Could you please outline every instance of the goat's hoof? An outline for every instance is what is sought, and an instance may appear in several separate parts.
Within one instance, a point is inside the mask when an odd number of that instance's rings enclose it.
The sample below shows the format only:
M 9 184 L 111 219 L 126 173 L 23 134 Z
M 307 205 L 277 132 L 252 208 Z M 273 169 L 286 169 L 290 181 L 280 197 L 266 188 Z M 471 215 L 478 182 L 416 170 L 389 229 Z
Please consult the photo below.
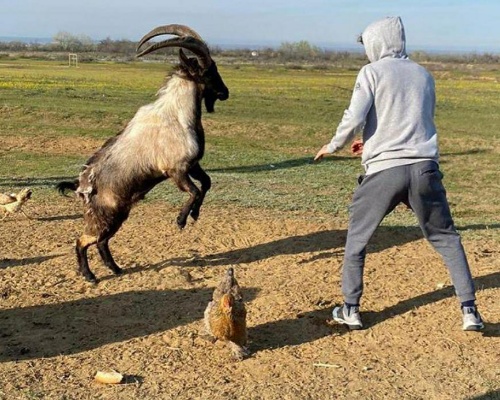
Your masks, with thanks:
M 178 217 L 177 220 L 177 225 L 180 230 L 182 230 L 186 225 L 186 218 Z
M 86 281 L 94 285 L 96 285 L 98 284 L 98 280 L 93 274 L 91 275 L 85 275 L 84 277 Z
M 191 211 L 190 216 L 194 219 L 192 220 L 197 221 L 199 217 L 199 211 Z
M 115 265 L 111 267 L 110 268 L 114 275 L 120 276 L 121 275 L 124 273 L 123 269 L 118 266 L 119 265 Z

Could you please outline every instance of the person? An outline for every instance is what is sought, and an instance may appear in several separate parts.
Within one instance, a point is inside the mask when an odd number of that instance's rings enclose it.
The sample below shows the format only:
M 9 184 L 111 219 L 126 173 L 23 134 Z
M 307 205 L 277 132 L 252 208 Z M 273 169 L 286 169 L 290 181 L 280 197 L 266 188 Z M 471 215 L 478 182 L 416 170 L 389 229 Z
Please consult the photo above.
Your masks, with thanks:
M 349 210 L 349 222 L 342 271 L 342 291 L 344 304 L 333 308 L 333 320 L 347 325 L 351 329 L 359 329 L 363 327 L 359 310 L 363 289 L 363 272 L 367 244 L 384 217 L 400 203 L 406 203 L 416 215 L 425 237 L 440 254 L 449 270 L 450 276 L 461 305 L 464 330 L 481 330 L 484 325 L 475 303 L 475 288 L 460 236 L 454 227 L 438 162 L 439 158 L 437 136 L 434 120 L 435 98 L 435 85 L 431 74 L 423 67 L 409 59 L 406 53 L 406 43 L 404 26 L 400 17 L 389 17 L 370 24 L 363 32 L 359 40 L 363 45 L 370 63 L 361 68 L 357 77 L 349 107 L 345 112 L 332 140 L 318 151 L 315 161 L 335 152 L 353 140 L 358 133 L 362 132 L 362 142 L 353 142 L 351 151 L 362 153 L 362 164 L 365 170 L 354 193 Z

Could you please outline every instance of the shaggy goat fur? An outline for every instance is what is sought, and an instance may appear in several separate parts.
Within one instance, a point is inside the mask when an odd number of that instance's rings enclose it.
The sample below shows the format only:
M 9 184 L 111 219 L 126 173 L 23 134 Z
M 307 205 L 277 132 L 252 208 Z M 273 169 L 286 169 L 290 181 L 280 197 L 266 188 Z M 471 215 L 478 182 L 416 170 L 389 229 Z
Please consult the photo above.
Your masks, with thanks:
M 177 223 L 180 228 L 185 227 L 188 215 L 197 220 L 206 192 L 210 189 L 211 181 L 199 163 L 204 153 L 205 142 L 201 116 L 202 101 L 204 97 L 208 112 L 213 110 L 215 99 L 226 100 L 229 94 L 212 59 L 199 63 L 195 58 L 187 58 L 181 50 L 180 55 L 181 64 L 159 91 L 157 100 L 151 104 L 141 107 L 122 132 L 109 140 L 88 160 L 78 178 L 73 182 L 61 182 L 57 187 L 62 194 L 67 189 L 74 190 L 84 203 L 84 233 L 76 240 L 76 251 L 80 273 L 89 281 L 97 282 L 95 275 L 88 269 L 87 248 L 95 243 L 104 263 L 116 274 L 123 272 L 115 262 L 109 250 L 108 242 L 126 220 L 133 205 L 140 200 L 155 186 L 170 177 L 181 190 L 189 193 L 190 197 L 179 213 Z M 201 182 L 201 191 L 193 182 L 191 178 Z

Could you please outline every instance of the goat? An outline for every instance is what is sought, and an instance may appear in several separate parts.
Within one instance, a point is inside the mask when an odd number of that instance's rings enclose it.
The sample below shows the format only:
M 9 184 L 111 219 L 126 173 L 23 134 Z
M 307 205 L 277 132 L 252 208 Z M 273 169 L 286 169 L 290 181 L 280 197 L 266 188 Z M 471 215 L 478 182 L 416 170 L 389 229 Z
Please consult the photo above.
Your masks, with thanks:
M 112 257 L 108 243 L 128 217 L 132 206 L 144 197 L 151 189 L 164 180 L 171 178 L 180 190 L 188 192 L 190 197 L 182 207 L 177 218 L 177 226 L 184 229 L 189 215 L 197 221 L 205 195 L 211 186 L 211 179 L 198 163 L 204 155 L 205 139 L 201 120 L 203 99 L 207 112 L 213 112 L 216 100 L 225 101 L 229 96 L 229 91 L 221 77 L 205 43 L 195 31 L 184 25 L 172 24 L 155 28 L 141 39 L 137 48 L 137 58 L 165 47 L 179 47 L 180 63 L 160 90 L 156 101 L 140 108 L 121 133 L 107 140 L 99 150 L 93 154 L 83 167 L 77 179 L 72 182 L 60 182 L 56 187 L 63 196 L 66 190 L 73 190 L 84 202 L 84 232 L 76 241 L 75 247 L 79 271 L 87 281 L 97 283 L 96 277 L 89 268 L 87 251 L 90 246 L 95 244 L 104 263 L 115 275 L 123 273 Z M 140 51 L 141 47 L 152 38 L 164 34 L 170 34 L 176 37 L 152 44 Z M 196 57 L 186 57 L 183 48 L 192 52 Z M 200 182 L 201 190 L 193 183 L 192 178 Z

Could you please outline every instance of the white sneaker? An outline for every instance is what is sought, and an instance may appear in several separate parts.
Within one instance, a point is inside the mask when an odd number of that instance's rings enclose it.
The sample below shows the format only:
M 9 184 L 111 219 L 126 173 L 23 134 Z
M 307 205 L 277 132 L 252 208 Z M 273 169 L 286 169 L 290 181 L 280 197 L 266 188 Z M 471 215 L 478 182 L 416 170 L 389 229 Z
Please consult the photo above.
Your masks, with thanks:
M 335 321 L 348 326 L 350 330 L 358 330 L 363 328 L 363 327 L 359 311 L 359 307 L 348 307 L 345 305 L 341 306 L 337 306 L 333 308 L 332 315 Z
M 478 331 L 484 328 L 484 324 L 480 315 L 476 308 L 477 307 L 462 307 L 463 319 L 463 331 Z

